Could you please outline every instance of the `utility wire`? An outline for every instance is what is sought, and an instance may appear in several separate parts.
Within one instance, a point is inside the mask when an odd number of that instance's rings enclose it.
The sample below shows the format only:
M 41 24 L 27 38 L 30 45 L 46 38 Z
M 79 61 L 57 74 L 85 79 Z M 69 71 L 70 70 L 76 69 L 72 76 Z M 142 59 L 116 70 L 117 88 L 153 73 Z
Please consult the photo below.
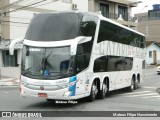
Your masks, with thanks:
M 53 2 L 46 3 L 39 5 L 33 7 L 37 7 L 49 4 L 54 2 L 56 1 L 51 1 Z M 28 7 L 27 9 L 29 9 Z M 25 8 L 24 10 L 26 10 Z
M 30 23 L 21 22 L 9 21 L 2 21 L 5 22 L 11 23 L 24 24 L 28 24 Z
M 52 2 L 45 3 L 40 5 L 35 6 L 33 7 L 37 7 L 49 4 L 54 2 L 56 1 L 52 1 Z M 22 10 L 31 9 L 29 7 L 25 9 L 20 9 Z M 21 18 L 23 19 L 31 19 L 29 18 Z M 21 17 L 13 17 L 15 18 L 19 18 Z M 8 15 L 8 17 L 9 17 L 9 16 Z M 10 15 L 10 17 L 11 17 L 11 16 Z
M 33 3 L 33 4 L 16 9 L 16 12 L 17 10 L 26 10 L 26 9 L 29 9 L 29 7 L 28 6 L 32 6 L 32 5 L 39 4 L 40 2 L 43 2 L 47 0 L 44 0 L 36 3 Z M 46 5 L 55 2 L 55 1 L 49 2 L 49 3 L 45 3 L 40 5 L 34 6 L 34 7 L 39 7 L 40 6 Z M 5 13 L 10 13 L 10 12 L 14 12 L 15 10 L 9 11 Z M 25 7 L 26 9 L 24 9 Z M 23 0 L 24 1 L 24 0 Z M 57 0 L 56 0 L 57 1 Z M 29 19 L 29 18 L 28 18 Z
M 17 11 L 18 10 L 19 10 L 30 7 L 31 6 L 41 3 L 47 0 L 43 0 L 38 2 L 25 6 L 21 7 L 22 8 L 17 8 L 17 9 L 6 12 L 3 13 L 5 14 Z
M 19 0 L 17 1 L 16 1 L 12 3 L 1 8 L 3 10 L 14 5 L 15 4 L 17 4 L 26 0 Z

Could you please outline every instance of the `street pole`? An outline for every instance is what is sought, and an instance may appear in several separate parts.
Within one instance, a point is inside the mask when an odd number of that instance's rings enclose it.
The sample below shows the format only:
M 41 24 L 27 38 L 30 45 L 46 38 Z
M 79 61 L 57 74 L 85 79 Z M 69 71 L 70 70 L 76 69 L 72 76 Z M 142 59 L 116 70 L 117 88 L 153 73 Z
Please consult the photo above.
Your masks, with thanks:
M 0 36 L 1 34 L 0 39 L 0 43 L 2 40 L 2 33 L 3 25 L 2 27 L 3 18 L 2 9 L 0 12 Z

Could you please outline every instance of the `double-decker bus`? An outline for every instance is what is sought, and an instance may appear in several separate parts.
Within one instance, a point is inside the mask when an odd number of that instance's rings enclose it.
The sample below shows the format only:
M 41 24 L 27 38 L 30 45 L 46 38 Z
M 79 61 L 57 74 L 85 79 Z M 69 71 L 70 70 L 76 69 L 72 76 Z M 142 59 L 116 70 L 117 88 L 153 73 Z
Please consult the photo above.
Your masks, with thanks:
M 21 96 L 43 97 L 48 100 L 72 100 L 86 97 L 90 101 L 94 101 L 97 97 L 104 98 L 109 91 L 111 91 L 123 88 L 128 88 L 131 92 L 144 80 L 145 56 L 144 46 L 145 36 L 141 33 L 106 18 L 99 14 L 86 12 L 87 13 L 79 12 L 61 12 L 57 13 L 52 13 L 38 14 L 32 19 L 27 31 L 24 39 L 20 39 L 13 41 L 10 45 L 10 51 L 12 55 L 15 42 L 23 41 L 22 58 L 21 69 L 20 92 Z

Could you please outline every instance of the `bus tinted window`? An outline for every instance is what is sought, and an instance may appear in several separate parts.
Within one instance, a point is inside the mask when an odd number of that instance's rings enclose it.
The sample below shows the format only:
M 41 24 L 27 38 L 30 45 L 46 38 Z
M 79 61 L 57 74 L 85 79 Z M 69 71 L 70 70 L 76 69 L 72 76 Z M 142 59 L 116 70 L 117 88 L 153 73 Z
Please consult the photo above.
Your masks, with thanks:
M 100 26 L 98 38 L 98 42 L 97 40 L 98 43 L 103 41 L 107 41 L 107 40 L 120 43 L 133 46 L 136 47 L 144 48 L 144 36 L 138 34 L 128 30 L 119 26 L 113 24 L 106 21 L 101 21 Z
M 115 56 L 107 55 L 109 56 L 103 56 L 99 58 L 96 59 L 94 63 L 94 66 L 93 71 L 96 72 L 105 72 L 120 71 L 124 71 L 131 70 L 133 66 L 133 58 L 131 57 Z
M 105 56 L 103 57 L 101 57 L 95 60 L 93 71 L 96 72 L 105 72 L 106 70 L 106 64 L 107 66 L 106 61 L 107 61 Z
M 96 26 L 98 19 L 97 17 L 88 15 L 89 14 L 73 13 L 52 13 L 48 14 L 39 14 L 34 17 L 31 22 L 27 30 L 27 32 L 25 38 L 29 40 L 38 41 L 57 41 L 73 39 L 79 36 L 90 36 L 94 37 Z
M 72 39 L 78 36 L 79 29 L 80 23 L 80 16 L 79 16 L 76 14 L 71 13 L 69 14 L 62 13 L 56 14 L 56 13 L 54 14 L 39 14 L 34 17 L 31 22 L 28 28 L 25 38 L 29 40 L 40 41 L 56 41 L 63 40 Z
M 85 15 L 87 16 L 83 16 L 83 17 L 80 28 L 80 35 L 85 36 L 94 36 L 96 28 L 97 20 L 97 18 L 93 16 Z
M 83 16 L 80 29 L 80 35 L 83 36 L 90 36 L 92 37 L 91 41 L 84 43 L 80 44 L 79 43 L 77 47 L 76 60 L 76 65 L 77 71 L 76 71 L 77 73 L 82 71 L 83 70 L 88 67 L 90 59 L 92 47 L 93 45 L 93 41 L 95 33 L 97 21 L 97 18 L 93 16 L 88 15 L 84 15 L 86 16 Z

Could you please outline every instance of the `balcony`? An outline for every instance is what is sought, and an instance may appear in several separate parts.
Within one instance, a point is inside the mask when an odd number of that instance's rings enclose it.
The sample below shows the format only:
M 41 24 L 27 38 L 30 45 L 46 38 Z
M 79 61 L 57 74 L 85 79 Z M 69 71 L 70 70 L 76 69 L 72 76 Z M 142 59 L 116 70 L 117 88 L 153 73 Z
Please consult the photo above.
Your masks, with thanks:
M 104 15 L 102 14 L 104 17 L 117 20 L 118 19 L 121 17 L 122 17 L 121 20 L 126 21 L 130 21 L 135 22 L 136 21 L 136 17 L 134 17 L 126 15 L 122 15 L 113 13 L 111 13 Z
M 98 1 L 106 2 L 110 2 L 122 4 L 132 7 L 137 7 L 137 4 L 141 2 L 137 0 L 100 0 Z
M 112 2 L 117 3 L 128 5 L 130 5 L 132 7 L 136 7 L 139 2 L 137 1 L 139 0 L 102 0 L 104 1 L 108 1 Z
M 126 15 L 122 15 L 113 13 L 108 13 L 110 14 L 102 15 L 105 17 L 111 19 L 116 22 L 117 22 L 126 26 L 133 27 L 137 26 L 137 22 L 135 21 L 137 21 L 137 17 L 134 17 Z

